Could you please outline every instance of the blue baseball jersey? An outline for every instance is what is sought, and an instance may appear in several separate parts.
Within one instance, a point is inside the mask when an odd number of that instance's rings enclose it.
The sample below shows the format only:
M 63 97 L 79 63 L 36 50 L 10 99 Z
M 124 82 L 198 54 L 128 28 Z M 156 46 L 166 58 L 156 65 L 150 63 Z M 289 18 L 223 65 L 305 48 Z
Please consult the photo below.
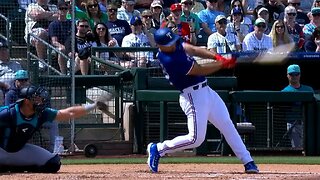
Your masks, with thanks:
M 158 58 L 161 64 L 165 77 L 169 80 L 171 84 L 181 91 L 186 88 L 197 84 L 206 80 L 205 76 L 188 75 L 189 72 L 192 68 L 195 62 L 196 63 L 194 58 L 186 54 L 186 53 L 182 45 L 183 41 L 177 41 L 176 45 L 176 49 L 173 53 L 168 53 L 160 51 L 158 54 Z
M 51 122 L 54 120 L 57 114 L 58 110 L 47 108 L 39 115 L 36 114 L 32 117 L 28 118 L 23 116 L 19 109 L 18 103 L 13 105 L 1 107 L 0 112 L 0 147 L 8 152 L 16 152 L 20 150 L 28 141 L 36 131 L 40 128 L 43 123 L 48 121 Z

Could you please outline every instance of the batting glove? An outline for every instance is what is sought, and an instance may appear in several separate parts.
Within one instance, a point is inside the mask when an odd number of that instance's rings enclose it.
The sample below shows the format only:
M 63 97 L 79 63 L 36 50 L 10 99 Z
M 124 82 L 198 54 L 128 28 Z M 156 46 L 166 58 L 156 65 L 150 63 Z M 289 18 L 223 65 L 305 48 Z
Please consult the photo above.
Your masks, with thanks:
M 235 67 L 236 63 L 236 58 L 237 57 L 233 56 L 230 58 L 226 58 L 222 56 L 219 54 L 215 54 L 214 58 L 218 61 L 222 62 L 222 68 L 229 69 Z

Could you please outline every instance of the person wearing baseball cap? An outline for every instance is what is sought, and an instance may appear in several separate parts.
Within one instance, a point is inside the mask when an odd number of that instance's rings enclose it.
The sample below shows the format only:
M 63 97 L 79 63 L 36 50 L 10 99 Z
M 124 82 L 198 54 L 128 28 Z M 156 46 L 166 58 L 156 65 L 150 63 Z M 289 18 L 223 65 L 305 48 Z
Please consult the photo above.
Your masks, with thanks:
M 294 148 L 302 148 L 303 146 L 303 121 L 301 117 L 301 113 L 299 109 L 303 110 L 302 104 L 299 102 L 294 102 L 291 108 L 294 109 L 298 110 L 294 112 L 290 112 L 290 116 L 286 117 L 287 123 L 287 133 L 291 142 L 291 146 Z M 309 86 L 300 83 L 301 71 L 300 66 L 296 64 L 292 64 L 287 67 L 287 76 L 289 84 L 283 89 L 280 91 L 285 92 L 298 92 L 302 91 L 307 92 L 314 92 L 313 88 Z M 296 115 L 293 113 L 297 113 Z
M 149 143 L 147 147 L 148 157 L 147 163 L 150 169 L 153 173 L 157 173 L 160 158 L 168 154 L 200 146 L 205 137 L 208 120 L 215 126 L 219 125 L 219 128 L 232 149 L 245 166 L 245 173 L 258 173 L 259 171 L 252 158 L 245 146 L 233 124 L 225 104 L 216 92 L 209 87 L 205 76 L 216 72 L 222 69 L 230 69 L 234 67 L 236 63 L 235 57 L 229 58 L 222 57 L 221 55 L 193 45 L 184 42 L 180 40 L 179 36 L 174 33 L 168 28 L 160 28 L 155 32 L 154 37 L 159 49 L 158 58 L 162 68 L 171 84 L 180 91 L 179 100 L 180 105 L 186 116 L 190 132 L 185 135 L 180 136 L 173 139 L 157 143 Z M 215 60 L 204 64 L 198 64 L 193 56 L 207 59 L 209 58 Z
M 226 53 L 237 52 L 241 50 L 240 43 L 239 39 L 235 34 L 226 32 L 227 22 L 227 18 L 223 15 L 218 15 L 215 20 L 215 24 L 217 31 L 209 36 L 208 38 L 207 45 L 207 49 L 214 52 L 219 53 Z
M 308 12 L 303 12 L 301 8 L 301 0 L 288 0 L 288 5 L 290 5 L 286 7 L 292 7 L 297 11 L 295 12 L 289 12 L 292 13 L 296 13 L 296 21 L 302 28 L 306 23 L 307 25 L 310 21 L 310 20 L 307 14 L 310 13 L 311 7 L 309 8 Z
M 269 24 L 270 20 L 270 14 L 268 9 L 264 7 L 262 7 L 258 10 L 257 15 L 257 19 L 260 18 L 264 19 L 266 24 L 265 32 L 263 33 L 268 34 L 270 33 L 272 24 Z
M 166 17 L 161 26 L 162 28 L 166 27 L 170 27 L 168 25 L 175 23 L 175 28 L 172 29 L 173 32 L 177 34 L 186 42 L 196 45 L 197 41 L 196 33 L 195 32 L 194 27 L 187 22 L 185 22 L 181 21 L 182 7 L 180 3 L 174 3 L 176 4 L 172 4 L 170 7 L 171 12 L 169 16 Z
M 26 172 L 33 173 L 57 173 L 61 167 L 61 160 L 59 154 L 50 152 L 42 147 L 29 143 L 35 132 L 38 132 L 45 123 L 53 123 L 57 121 L 62 122 L 66 122 L 71 119 L 77 119 L 89 113 L 97 108 L 105 112 L 107 106 L 104 102 L 98 101 L 94 103 L 81 106 L 77 105 L 61 109 L 54 109 L 49 106 L 50 98 L 50 93 L 45 88 L 33 85 L 29 85 L 20 89 L 18 97 L 20 99 L 14 103 L 7 106 L 3 106 L 0 115 L 1 132 L 6 132 L 4 133 L 0 133 L 0 173 L 22 173 Z M 110 95 L 109 101 L 112 97 Z
M 161 25 L 161 23 L 165 18 L 165 16 L 163 12 L 163 7 L 160 1 L 158 0 L 154 0 L 151 4 L 150 9 L 153 17 L 152 18 L 152 27 L 156 29 L 159 29 Z
M 303 32 L 305 37 L 305 39 L 307 39 L 311 38 L 312 34 L 314 31 L 316 27 L 320 26 L 320 7 L 315 7 L 311 9 L 312 19 L 310 22 L 311 23 L 306 24 L 303 28 Z
M 241 44 L 246 34 L 247 35 L 249 33 L 250 27 L 253 25 L 249 24 L 251 25 L 245 23 L 245 18 L 242 9 L 239 7 L 235 7 L 231 10 L 230 21 L 227 25 L 226 31 L 229 33 L 231 33 L 235 34 L 238 38 Z M 249 19 L 248 17 L 247 19 Z
M 271 37 L 265 34 L 265 30 L 267 27 L 266 21 L 262 18 L 259 18 L 255 20 L 254 27 L 254 31 L 246 35 L 243 41 L 242 48 L 243 51 L 271 51 L 273 48 L 272 40 Z
M 130 21 L 131 29 L 132 29 L 132 33 L 124 37 L 122 42 L 121 47 L 130 47 L 134 48 L 139 47 L 156 47 L 153 35 L 149 32 L 139 16 L 133 16 Z M 146 67 L 150 61 L 154 60 L 153 59 L 153 53 L 151 52 L 136 52 L 134 53 L 127 53 L 126 55 L 131 58 L 131 61 L 124 62 L 123 66 L 127 68 L 132 67 Z
M 151 8 L 153 8 L 158 7 L 162 9 L 163 8 L 161 2 L 158 0 L 154 0 L 151 4 Z
M 15 80 L 10 84 L 10 88 L 9 89 L 5 94 L 5 105 L 9 105 L 17 101 L 18 100 L 19 90 L 28 85 L 30 85 L 29 79 L 29 75 L 27 71 L 25 70 L 17 70 L 19 71 L 15 72 Z

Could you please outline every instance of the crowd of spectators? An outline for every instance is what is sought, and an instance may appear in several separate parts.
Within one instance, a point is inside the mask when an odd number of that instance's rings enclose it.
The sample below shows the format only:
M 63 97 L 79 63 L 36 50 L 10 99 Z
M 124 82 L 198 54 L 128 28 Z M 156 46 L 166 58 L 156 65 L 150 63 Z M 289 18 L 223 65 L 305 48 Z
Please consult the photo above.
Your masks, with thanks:
M 155 47 L 152 34 L 161 27 L 171 28 L 173 32 L 179 34 L 184 41 L 191 44 L 204 46 L 208 49 L 220 53 L 228 53 L 246 51 L 272 51 L 275 47 L 291 43 L 295 44 L 294 52 L 318 52 L 319 48 L 320 4 L 320 0 L 226 0 L 143 0 L 75 0 L 75 10 L 76 23 L 71 21 L 71 0 L 18 0 L 19 7 L 25 11 L 25 38 L 27 42 L 27 35 L 32 32 L 37 38 L 31 37 L 29 42 L 35 47 L 37 56 L 46 62 L 47 55 L 46 46 L 38 38 L 50 43 L 59 50 L 67 55 L 76 57 L 76 66 L 81 74 L 88 74 L 90 61 L 89 47 Z M 140 52 L 123 54 L 110 52 L 95 54 L 107 62 L 116 62 L 125 67 L 147 67 L 155 65 L 154 61 L 155 55 L 151 53 Z M 76 54 L 72 55 L 67 37 L 70 37 L 73 24 L 76 28 Z M 61 73 L 68 74 L 67 60 L 59 54 L 57 60 Z

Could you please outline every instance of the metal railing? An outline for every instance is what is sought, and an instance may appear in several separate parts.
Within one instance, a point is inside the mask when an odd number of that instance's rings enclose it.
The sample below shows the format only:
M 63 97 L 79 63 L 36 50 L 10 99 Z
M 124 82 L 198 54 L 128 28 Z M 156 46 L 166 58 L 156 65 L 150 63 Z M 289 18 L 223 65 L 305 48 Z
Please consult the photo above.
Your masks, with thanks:
M 4 35 L 0 33 L 0 38 L 2 38 L 6 41 L 7 41 L 9 49 L 11 49 L 11 43 L 10 39 L 11 35 L 10 33 L 11 29 L 11 23 L 9 19 L 10 18 L 8 18 L 4 15 L 0 13 L 0 18 L 4 20 L 5 22 L 5 27 L 6 31 L 5 35 Z

